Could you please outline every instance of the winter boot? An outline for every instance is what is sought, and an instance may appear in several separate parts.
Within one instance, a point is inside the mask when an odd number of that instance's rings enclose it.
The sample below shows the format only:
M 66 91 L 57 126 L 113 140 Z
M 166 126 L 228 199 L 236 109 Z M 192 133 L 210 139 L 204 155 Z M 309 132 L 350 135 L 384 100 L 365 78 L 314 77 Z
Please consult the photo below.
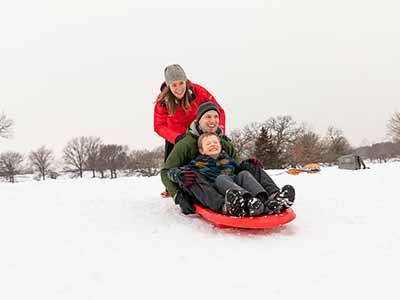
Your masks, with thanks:
M 226 192 L 225 199 L 225 203 L 224 205 L 228 214 L 228 215 L 240 217 L 244 217 L 246 214 L 246 201 L 240 191 L 230 189 Z
M 276 193 L 275 196 L 275 198 L 268 198 L 268 200 L 265 204 L 264 202 L 264 214 L 269 215 L 279 214 L 280 213 L 285 210 L 283 201 L 277 197 L 278 193 Z
M 282 200 L 284 207 L 284 209 L 286 209 L 292 206 L 294 202 L 295 198 L 295 190 L 293 186 L 289 185 L 286 185 L 282 187 L 281 191 L 277 197 L 278 198 Z
M 263 202 L 259 199 L 255 197 L 254 198 L 250 198 L 247 202 L 247 211 L 249 216 L 252 217 L 260 215 L 264 213 L 264 206 Z
M 295 197 L 295 192 L 294 188 L 290 185 L 285 185 L 278 194 L 278 192 L 277 192 L 270 195 L 266 203 L 264 203 L 264 213 L 270 215 L 275 214 L 279 214 L 281 213 L 293 205 Z

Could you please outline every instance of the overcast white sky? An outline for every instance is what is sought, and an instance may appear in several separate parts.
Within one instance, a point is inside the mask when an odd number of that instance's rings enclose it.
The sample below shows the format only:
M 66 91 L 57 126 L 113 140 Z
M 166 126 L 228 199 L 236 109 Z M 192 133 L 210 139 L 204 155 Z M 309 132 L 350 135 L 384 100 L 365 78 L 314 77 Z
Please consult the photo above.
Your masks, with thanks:
M 0 140 L 0 150 L 30 151 L 44 144 L 56 151 L 61 151 L 69 139 L 83 135 L 99 136 L 107 143 L 125 144 L 135 149 L 152 148 L 162 144 L 163 140 L 153 132 L 153 104 L 163 78 L 163 68 L 170 63 L 180 63 L 191 80 L 204 86 L 214 95 L 226 111 L 228 131 L 256 121 L 260 122 L 279 115 L 292 115 L 297 122 L 309 122 L 315 131 L 323 135 L 331 125 L 342 129 L 353 145 L 357 146 L 365 139 L 371 142 L 383 140 L 386 133 L 386 124 L 393 112 L 400 109 L 400 5 L 398 1 L 347 0 L 327 1 L 309 0 L 268 1 L 264 0 L 228 1 L 204 0 L 200 1 L 94 0 L 13 0 L 0 3 L 0 109 L 16 122 L 14 140 Z

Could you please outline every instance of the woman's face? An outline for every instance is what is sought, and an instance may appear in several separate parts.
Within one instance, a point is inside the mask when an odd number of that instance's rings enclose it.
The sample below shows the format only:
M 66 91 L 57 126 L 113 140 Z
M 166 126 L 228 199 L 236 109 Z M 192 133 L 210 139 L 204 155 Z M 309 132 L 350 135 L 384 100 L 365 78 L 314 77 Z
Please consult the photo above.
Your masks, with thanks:
M 177 81 L 173 81 L 169 86 L 170 89 L 173 94 L 177 99 L 181 99 L 184 97 L 186 90 L 186 81 L 184 80 L 175 80 Z

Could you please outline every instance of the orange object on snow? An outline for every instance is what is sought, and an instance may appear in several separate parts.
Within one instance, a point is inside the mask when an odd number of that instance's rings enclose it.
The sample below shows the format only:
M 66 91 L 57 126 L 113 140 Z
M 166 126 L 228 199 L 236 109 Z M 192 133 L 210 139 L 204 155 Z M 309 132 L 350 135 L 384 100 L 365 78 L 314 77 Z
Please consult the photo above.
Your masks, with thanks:
M 310 169 L 320 169 L 320 165 L 317 163 L 310 163 L 305 165 L 304 164 L 303 168 Z
M 302 167 L 298 168 L 294 168 L 287 170 L 287 173 L 293 175 L 297 175 L 301 173 L 316 173 L 320 172 L 320 165 L 316 163 L 309 163 L 311 164 L 307 164 Z

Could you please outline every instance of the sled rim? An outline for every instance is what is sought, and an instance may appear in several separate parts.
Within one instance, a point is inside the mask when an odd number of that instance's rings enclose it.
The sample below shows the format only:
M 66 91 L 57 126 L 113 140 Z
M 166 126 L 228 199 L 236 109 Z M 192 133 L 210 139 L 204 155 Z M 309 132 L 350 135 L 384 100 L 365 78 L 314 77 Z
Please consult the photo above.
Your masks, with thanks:
M 194 205 L 197 213 L 205 219 L 213 223 L 217 226 L 222 228 L 225 227 L 243 228 L 252 229 L 263 229 L 272 228 L 289 223 L 296 218 L 296 215 L 292 209 L 290 208 L 279 214 L 273 215 L 265 215 L 253 217 L 239 217 L 224 215 L 215 212 L 196 203 Z

